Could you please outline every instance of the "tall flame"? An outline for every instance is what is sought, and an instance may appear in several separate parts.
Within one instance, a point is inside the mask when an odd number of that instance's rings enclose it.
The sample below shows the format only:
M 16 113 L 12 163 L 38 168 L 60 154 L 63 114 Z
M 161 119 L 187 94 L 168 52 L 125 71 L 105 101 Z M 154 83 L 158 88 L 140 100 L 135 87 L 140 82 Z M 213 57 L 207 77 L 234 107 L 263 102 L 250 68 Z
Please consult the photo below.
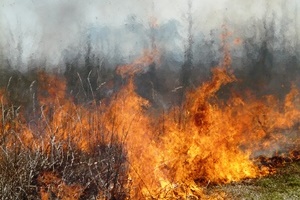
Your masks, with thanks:
M 156 59 L 158 52 L 147 53 L 132 64 L 118 67 L 117 71 L 127 82 L 113 95 L 109 101 L 99 103 L 93 102 L 88 106 L 78 105 L 66 96 L 66 88 L 64 80 L 56 76 L 40 73 L 39 92 L 37 98 L 40 108 L 36 113 L 39 118 L 28 125 L 23 121 L 13 126 L 21 133 L 19 138 L 25 146 L 34 150 L 47 147 L 53 140 L 64 141 L 74 144 L 83 151 L 88 152 L 93 151 L 93 147 L 100 141 L 108 144 L 115 138 L 122 142 L 125 147 L 129 167 L 127 187 L 129 191 L 129 199 L 179 199 L 212 198 L 205 194 L 203 187 L 211 183 L 224 183 L 262 176 L 270 172 L 267 168 L 259 166 L 252 159 L 261 154 L 272 154 L 281 148 L 294 149 L 300 148 L 299 130 L 293 131 L 299 122 L 300 116 L 299 92 L 294 85 L 282 104 L 275 96 L 266 96 L 260 99 L 250 95 L 244 98 L 234 94 L 228 99 L 219 100 L 217 92 L 225 85 L 230 84 L 236 81 L 235 76 L 228 72 L 231 61 L 227 47 L 224 46 L 225 55 L 223 65 L 212 70 L 212 79 L 204 83 L 193 91 L 188 92 L 183 105 L 174 108 L 154 118 L 148 111 L 150 103 L 135 92 L 134 75 L 141 72 Z M 2 121 L 1 126 L 5 134 L 11 127 L 13 123 Z M 6 104 L 4 92 L 0 92 L 2 105 Z M 57 180 L 58 177 L 45 173 L 49 180 Z M 78 195 L 82 193 L 82 187 L 74 186 Z M 66 185 L 63 181 L 58 180 L 69 191 L 72 187 Z M 41 189 L 41 196 L 46 196 Z M 45 180 L 40 178 L 45 185 Z M 57 192 L 62 195 L 61 191 Z

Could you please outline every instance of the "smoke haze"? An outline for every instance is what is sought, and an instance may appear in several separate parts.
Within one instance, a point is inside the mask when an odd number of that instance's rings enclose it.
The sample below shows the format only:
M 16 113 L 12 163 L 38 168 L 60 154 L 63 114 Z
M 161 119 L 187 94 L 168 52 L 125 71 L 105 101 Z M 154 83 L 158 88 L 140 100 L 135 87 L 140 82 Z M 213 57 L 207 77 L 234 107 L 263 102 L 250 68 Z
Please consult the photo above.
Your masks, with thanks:
M 188 10 L 188 1 L 172 0 L 153 1 L 149 0 L 105 0 L 101 1 L 93 0 L 82 1 L 76 0 L 68 1 L 50 0 L 3 0 L 0 5 L 1 49 L 1 57 L 2 63 L 8 63 L 12 67 L 23 69 L 33 60 L 40 61 L 47 66 L 63 65 L 65 54 L 74 56 L 85 51 L 85 45 L 88 39 L 91 40 L 93 51 L 101 57 L 114 58 L 116 53 L 125 63 L 138 55 L 145 49 L 150 48 L 151 38 L 150 40 L 151 23 L 155 21 L 155 37 L 157 46 L 170 55 L 172 59 L 182 63 L 187 34 L 188 24 L 187 14 Z M 262 37 L 264 24 L 273 23 L 275 37 L 281 37 L 289 41 L 284 45 L 289 45 L 290 51 L 294 51 L 299 40 L 298 30 L 300 29 L 298 9 L 300 4 L 297 0 L 277 0 L 273 1 L 263 0 L 248 0 L 244 1 L 232 0 L 219 0 L 215 1 L 204 0 L 200 1 L 192 1 L 192 7 L 191 12 L 193 21 L 192 32 L 194 39 L 194 52 L 199 54 L 199 48 L 204 40 L 212 39 L 218 41 L 224 23 L 236 37 L 247 38 L 254 38 L 257 43 Z M 281 43 L 274 41 L 271 48 L 280 48 Z M 196 61 L 204 58 L 200 56 L 194 56 Z M 236 56 L 240 57 L 240 51 L 236 51 Z

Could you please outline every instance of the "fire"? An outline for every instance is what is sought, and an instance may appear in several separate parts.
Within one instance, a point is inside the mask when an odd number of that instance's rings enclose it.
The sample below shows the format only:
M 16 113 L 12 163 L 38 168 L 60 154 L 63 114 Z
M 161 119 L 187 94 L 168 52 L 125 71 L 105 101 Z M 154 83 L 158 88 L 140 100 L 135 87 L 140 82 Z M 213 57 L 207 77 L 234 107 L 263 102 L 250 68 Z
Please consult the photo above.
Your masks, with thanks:
M 111 145 L 114 140 L 120 141 L 125 148 L 128 167 L 127 187 L 129 199 L 183 199 L 212 198 L 205 194 L 204 187 L 212 183 L 222 184 L 249 178 L 254 178 L 269 174 L 271 170 L 256 163 L 254 159 L 261 154 L 271 156 L 278 151 L 295 149 L 299 149 L 299 130 L 294 130 L 299 122 L 300 116 L 300 94 L 296 86 L 292 86 L 291 90 L 282 102 L 274 96 L 269 95 L 259 98 L 249 94 L 240 95 L 233 92 L 232 96 L 227 99 L 219 98 L 218 93 L 224 86 L 238 81 L 229 69 L 231 62 L 228 51 L 225 46 L 225 56 L 223 65 L 212 70 L 212 79 L 194 90 L 187 93 L 183 104 L 153 117 L 147 110 L 151 107 L 150 102 L 140 96 L 135 92 L 136 88 L 134 81 L 135 74 L 140 73 L 157 58 L 158 52 L 147 52 L 132 64 L 118 67 L 116 71 L 127 81 L 109 100 L 100 102 L 93 101 L 88 105 L 76 104 L 66 93 L 66 84 L 60 76 L 40 73 L 38 84 L 38 92 L 32 120 L 29 122 L 22 118 L 18 122 L 6 121 L 1 121 L 2 136 L 6 134 L 13 128 L 19 132 L 18 139 L 22 145 L 34 151 L 42 151 L 46 154 L 51 154 L 51 146 L 55 142 L 62 141 L 62 149 L 66 149 L 72 144 L 82 151 L 91 154 L 99 142 Z M 78 199 L 85 189 L 80 185 L 69 185 L 62 180 L 60 176 L 50 172 L 40 173 L 38 180 L 41 184 L 40 193 L 42 199 L 48 199 L 48 194 L 45 188 L 49 187 L 59 197 L 67 199 Z M 5 90 L 0 93 L 2 107 L 8 105 L 5 95 Z M 7 114 L 3 111 L 0 116 L 4 119 Z M 98 195 L 99 199 L 103 199 L 100 191 Z M 13 146 L 13 141 L 7 146 Z
M 42 200 L 46 200 L 51 199 L 51 193 L 54 193 L 58 198 L 66 200 L 74 200 L 79 199 L 80 196 L 82 192 L 82 189 L 80 185 L 74 185 L 70 186 L 65 184 L 57 175 L 47 172 L 45 172 L 38 177 L 38 181 L 43 185 L 40 189 L 41 197 Z

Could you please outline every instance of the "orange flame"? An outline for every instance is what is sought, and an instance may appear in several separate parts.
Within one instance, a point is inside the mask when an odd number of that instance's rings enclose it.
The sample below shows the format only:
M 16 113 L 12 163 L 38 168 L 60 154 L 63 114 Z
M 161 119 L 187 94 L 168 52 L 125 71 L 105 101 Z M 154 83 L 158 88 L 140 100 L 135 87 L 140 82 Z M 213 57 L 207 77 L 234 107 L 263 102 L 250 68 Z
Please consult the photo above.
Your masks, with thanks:
M 50 144 L 54 141 L 67 141 L 77 145 L 82 151 L 91 152 L 100 140 L 108 144 L 117 137 L 124 145 L 127 152 L 129 171 L 128 186 L 130 199 L 167 199 L 210 198 L 205 193 L 203 186 L 213 183 L 226 183 L 239 180 L 258 177 L 269 173 L 268 169 L 259 166 L 251 159 L 262 152 L 272 154 L 277 150 L 276 146 L 297 149 L 300 143 L 298 132 L 293 130 L 299 121 L 300 115 L 300 94 L 296 87 L 292 87 L 290 93 L 286 95 L 283 103 L 273 96 L 266 96 L 261 99 L 248 95 L 246 99 L 235 95 L 227 100 L 219 100 L 217 93 L 224 85 L 236 82 L 236 77 L 228 72 L 231 62 L 228 47 L 224 45 L 225 56 L 223 66 L 214 68 L 212 79 L 187 94 L 185 104 L 181 107 L 177 107 L 157 118 L 153 118 L 147 111 L 150 106 L 149 102 L 138 95 L 135 91 L 133 76 L 141 72 L 156 59 L 158 52 L 147 52 L 132 64 L 118 67 L 117 72 L 124 77 L 128 77 L 127 82 L 117 93 L 113 95 L 109 103 L 95 104 L 88 106 L 78 105 L 65 95 L 66 86 L 64 80 L 54 75 L 40 74 L 38 101 L 41 107 L 36 130 L 23 121 L 14 125 L 20 134 L 19 138 L 23 145 L 37 150 Z M 45 187 L 40 188 L 42 199 L 48 199 L 47 191 L 51 190 L 59 197 L 69 199 L 69 192 L 76 194 L 78 198 L 82 191 L 81 186 L 76 185 L 72 186 L 65 184 L 57 175 L 50 173 L 45 173 L 39 177 L 39 182 L 51 188 L 46 191 Z M 4 134 L 11 129 L 14 123 L 1 121 L 1 126 Z M 0 98 L 4 100 L 4 95 L 0 94 Z M 7 101 L 2 100 L 2 105 Z

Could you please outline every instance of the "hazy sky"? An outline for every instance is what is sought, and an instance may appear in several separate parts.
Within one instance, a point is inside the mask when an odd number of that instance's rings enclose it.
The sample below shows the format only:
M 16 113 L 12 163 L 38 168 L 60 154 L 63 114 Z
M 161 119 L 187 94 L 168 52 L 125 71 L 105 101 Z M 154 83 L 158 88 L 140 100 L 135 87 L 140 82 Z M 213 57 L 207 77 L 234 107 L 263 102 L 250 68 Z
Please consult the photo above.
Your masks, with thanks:
M 31 56 L 37 58 L 42 55 L 46 57 L 54 63 L 59 61 L 62 51 L 79 38 L 82 30 L 92 24 L 99 25 L 106 25 L 112 27 L 122 27 L 126 22 L 126 18 L 130 15 L 135 15 L 138 22 L 148 27 L 150 18 L 154 16 L 159 24 L 165 23 L 171 19 L 175 19 L 183 24 L 181 31 L 184 36 L 187 8 L 187 0 L 0 0 L 0 41 L 3 54 L 7 55 L 14 58 L 18 49 L 22 49 L 24 62 Z M 237 24 L 246 22 L 250 18 L 262 19 L 265 15 L 266 11 L 274 11 L 280 19 L 282 15 L 282 8 L 284 7 L 284 15 L 292 19 L 300 16 L 295 14 L 300 4 L 298 0 L 192 0 L 192 13 L 194 21 L 194 32 L 206 32 L 213 28 L 220 28 L 224 22 L 228 23 Z M 22 44 L 17 44 L 22 38 Z

